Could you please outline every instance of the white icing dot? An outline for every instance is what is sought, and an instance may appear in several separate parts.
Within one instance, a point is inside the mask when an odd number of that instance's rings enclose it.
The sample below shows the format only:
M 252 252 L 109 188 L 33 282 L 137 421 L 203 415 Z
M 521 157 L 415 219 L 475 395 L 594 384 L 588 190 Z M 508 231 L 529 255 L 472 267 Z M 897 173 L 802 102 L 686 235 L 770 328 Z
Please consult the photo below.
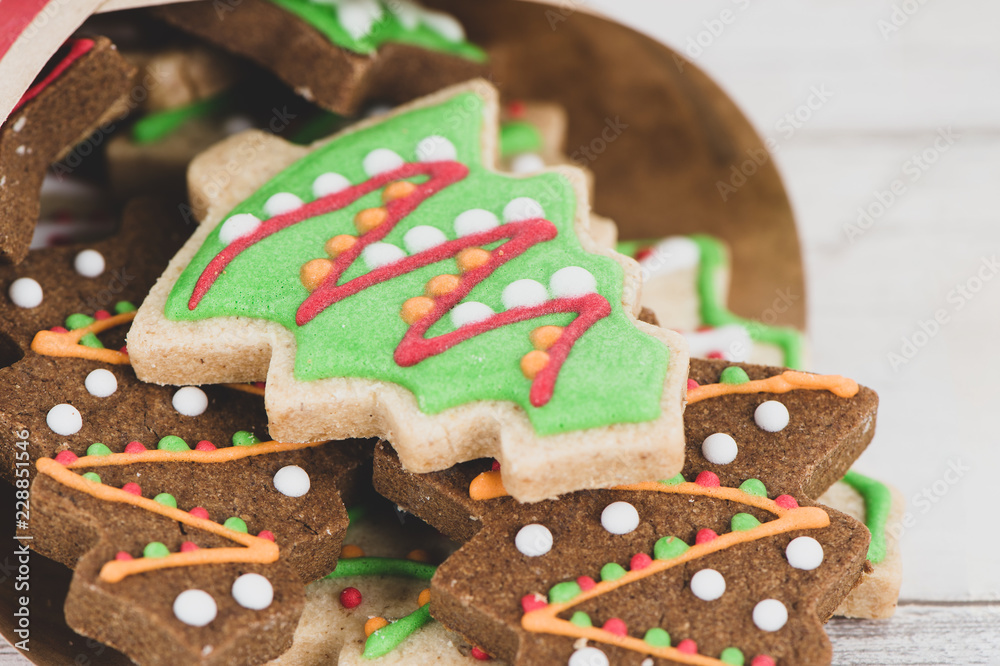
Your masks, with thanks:
M 704 358 L 715 352 L 721 353 L 723 359 L 732 362 L 744 362 L 748 360 L 753 349 L 754 343 L 745 327 L 739 324 L 730 324 L 719 327 L 700 331 L 688 331 L 683 334 L 687 341 L 691 357 Z
M 510 171 L 514 173 L 530 173 L 540 171 L 545 168 L 545 163 L 543 159 L 540 155 L 533 153 L 522 153 L 513 158 L 510 164 Z
M 601 520 L 602 526 L 609 532 L 613 534 L 620 535 L 628 534 L 636 529 L 639 524 L 639 515 L 634 506 L 627 502 L 618 501 L 610 504 L 602 511 Z
M 91 395 L 102 398 L 111 396 L 117 389 L 117 380 L 114 374 L 106 369 L 95 369 L 88 374 L 85 380 L 85 387 Z
M 363 161 L 363 168 L 366 174 L 373 176 L 399 168 L 404 164 L 403 158 L 395 152 L 389 149 L 379 148 L 372 151 L 366 155 Z
M 592 274 L 584 268 L 576 266 L 569 266 L 556 271 L 550 278 L 549 287 L 555 297 L 579 297 L 596 291 L 596 280 Z
M 703 569 L 694 574 L 690 582 L 692 593 L 697 597 L 705 601 L 713 601 L 718 599 L 724 594 L 726 587 L 726 582 L 722 575 L 717 571 L 713 569 Z
M 788 618 L 788 613 L 787 609 L 783 603 L 775 599 L 767 599 L 758 603 L 754 608 L 752 616 L 754 624 L 763 631 L 772 632 L 777 631 L 783 627 L 787 622 Z
M 208 406 L 208 398 L 203 390 L 195 386 L 188 386 L 180 388 L 173 396 L 172 403 L 175 410 L 182 415 L 191 417 L 198 416 L 205 412 Z
M 568 661 L 568 666 L 609 666 L 610 662 L 606 654 L 598 648 L 589 646 L 575 650 Z
M 360 39 L 371 31 L 377 21 L 382 17 L 383 11 L 381 4 L 374 0 L 339 0 L 337 4 L 337 19 L 341 26 L 355 39 Z
M 790 542 L 786 548 L 786 557 L 790 565 L 795 568 L 803 570 L 813 570 L 820 566 L 824 559 L 824 553 L 822 545 L 814 538 L 806 536 L 802 536 L 794 539 Z
M 448 41 L 453 42 L 459 42 L 465 40 L 465 34 L 464 29 L 460 22 L 452 16 L 443 12 L 425 9 L 422 15 L 422 22 L 429 28 Z
M 268 579 L 258 573 L 247 573 L 237 578 L 234 582 L 232 588 L 232 596 L 240 606 L 253 610 L 262 610 L 268 608 L 273 600 L 273 588 Z
M 528 307 L 542 304 L 548 300 L 548 293 L 544 285 L 532 279 L 521 279 L 513 282 L 503 289 L 501 298 L 505 308 L 510 309 L 517 307 Z
M 653 247 L 648 255 L 643 258 L 639 265 L 644 269 L 644 279 L 654 275 L 659 275 L 695 267 L 700 263 L 701 251 L 699 245 L 689 237 L 683 236 L 674 236 L 665 239 Z
M 192 626 L 201 627 L 205 626 L 214 620 L 217 614 L 217 606 L 215 600 L 205 590 L 191 589 L 183 592 L 176 597 L 173 606 L 173 611 L 178 620 Z
M 318 176 L 314 181 L 312 187 L 312 191 L 315 197 L 319 198 L 339 192 L 351 186 L 351 182 L 341 174 L 333 172 L 327 172 Z
M 526 197 L 520 197 L 512 200 L 504 207 L 503 214 L 503 218 L 505 222 L 511 222 L 544 217 L 544 209 L 538 201 L 532 198 Z
M 402 25 L 408 30 L 413 30 L 417 27 L 424 9 L 409 0 L 394 0 L 392 7 L 394 13 Z
M 82 418 L 80 412 L 72 405 L 63 403 L 56 405 L 49 410 L 46 417 L 46 422 L 49 428 L 58 435 L 67 436 L 75 434 L 82 428 Z
M 16 306 L 23 308 L 34 308 L 41 304 L 43 297 L 43 292 L 39 283 L 32 278 L 20 278 L 11 283 L 8 293 L 11 300 Z
M 376 242 L 364 248 L 361 254 L 364 261 L 371 270 L 396 262 L 406 257 L 406 253 L 402 249 L 395 245 L 383 242 Z
M 299 208 L 303 205 L 303 201 L 297 196 L 288 192 L 279 192 L 268 198 L 264 205 L 264 213 L 270 217 L 276 216 L 293 211 Z
M 754 414 L 754 418 L 757 425 L 764 430 L 770 432 L 778 432 L 784 429 L 789 423 L 789 413 L 786 406 L 782 403 L 778 401 L 771 400 L 762 403 L 757 407 Z
M 470 324 L 485 320 L 492 316 L 494 312 L 490 307 L 480 302 L 472 301 L 468 301 L 459 304 L 450 311 L 450 318 L 453 325 L 457 328 Z
M 419 225 L 407 231 L 403 238 L 403 242 L 406 249 L 410 254 L 416 254 L 432 248 L 445 242 L 448 240 L 444 233 L 439 229 L 435 227 L 427 225 Z
M 84 277 L 93 278 L 100 276 L 104 271 L 106 266 L 104 256 L 99 252 L 92 249 L 87 249 L 78 253 L 74 259 L 74 268 L 77 273 Z
M 535 557 L 544 555 L 550 551 L 553 545 L 553 537 L 550 531 L 544 526 L 540 524 L 530 524 L 522 527 L 518 532 L 515 538 L 515 545 L 520 552 L 526 556 L 531 557 Z
M 484 232 L 499 226 L 500 222 L 496 215 L 489 211 L 482 209 L 470 209 L 460 214 L 455 218 L 454 227 L 456 232 L 459 237 L 463 237 L 474 234 Z
M 261 223 L 261 220 L 252 214 L 243 213 L 231 216 L 222 225 L 219 231 L 219 237 L 220 241 L 227 245 L 240 238 L 251 233 L 257 229 Z
M 306 494 L 310 488 L 310 478 L 307 472 L 302 468 L 296 465 L 289 465 L 279 469 L 273 478 L 273 483 L 276 489 L 284 495 L 291 497 L 300 497 Z
M 702 452 L 705 458 L 711 463 L 722 465 L 731 463 L 736 457 L 738 453 L 738 446 L 734 438 L 728 434 L 724 433 L 715 433 L 705 438 L 702 445 Z
M 457 156 L 457 150 L 453 143 L 448 139 L 439 135 L 433 135 L 424 138 L 418 142 L 416 149 L 416 154 L 420 162 L 426 162 L 456 160 Z

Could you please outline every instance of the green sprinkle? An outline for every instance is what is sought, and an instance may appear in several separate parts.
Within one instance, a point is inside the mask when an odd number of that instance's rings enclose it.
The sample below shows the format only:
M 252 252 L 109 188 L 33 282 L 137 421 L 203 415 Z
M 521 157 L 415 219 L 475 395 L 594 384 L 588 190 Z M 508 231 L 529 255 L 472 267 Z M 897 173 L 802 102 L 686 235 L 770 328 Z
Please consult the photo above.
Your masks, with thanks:
M 677 485 L 686 482 L 682 474 L 679 473 L 669 479 L 659 481 L 659 483 L 669 486 Z
M 173 508 L 177 508 L 177 503 L 175 498 L 171 494 L 167 493 L 160 493 L 153 498 L 155 502 L 159 503 L 162 505 L 167 506 Z
M 767 491 L 765 485 L 757 479 L 752 478 L 743 482 L 739 487 L 741 491 L 747 494 L 760 497 L 767 497 Z
M 243 430 L 235 432 L 232 438 L 233 446 L 251 446 L 259 443 L 262 441 L 248 431 L 241 431 Z
M 190 447 L 180 437 L 169 435 L 160 439 L 157 445 L 157 449 L 161 450 L 177 452 L 190 450 Z
M 501 124 L 499 141 L 501 156 L 505 158 L 524 153 L 533 153 L 542 151 L 543 143 L 541 133 L 537 127 L 529 122 L 519 121 L 509 121 Z
M 231 530 L 244 533 L 248 533 L 248 528 L 245 522 L 238 517 L 234 516 L 233 517 L 227 518 L 223 524 L 223 526 Z
M 166 545 L 160 542 L 149 542 L 143 550 L 143 557 L 148 558 L 163 558 L 171 554 Z
M 625 569 L 619 564 L 611 562 L 603 566 L 600 572 L 601 580 L 604 581 L 611 581 L 619 579 L 626 574 Z
M 668 536 L 660 539 L 654 544 L 654 558 L 657 560 L 663 560 L 672 559 L 681 555 L 689 549 L 689 545 L 679 538 L 672 536 Z
M 592 621 L 589 615 L 582 611 L 575 611 L 569 621 L 573 624 L 580 627 L 593 627 Z
M 97 442 L 92 444 L 87 448 L 86 455 L 89 456 L 104 456 L 111 455 L 112 451 L 105 444 Z
M 430 620 L 429 604 L 425 604 L 412 613 L 372 633 L 365 642 L 363 657 L 370 659 L 381 657 L 391 651 Z
M 79 313 L 75 313 L 68 316 L 65 321 L 66 328 L 73 330 L 89 326 L 95 322 L 95 318 Z
M 734 666 L 743 666 L 745 662 L 745 658 L 742 652 L 737 647 L 728 647 L 722 651 L 719 658 L 721 662 Z
M 643 640 L 650 645 L 654 647 L 670 647 L 671 643 L 671 640 L 668 632 L 663 629 L 658 627 L 655 627 L 648 630 L 645 634 Z
M 395 576 L 429 581 L 433 576 L 436 570 L 435 565 L 404 559 L 373 557 L 359 557 L 355 558 L 340 559 L 333 571 L 324 578 L 333 579 L 354 576 Z
M 570 601 L 582 592 L 578 583 L 574 581 L 565 581 L 557 584 L 550 589 L 549 594 L 549 603 L 562 603 Z
M 749 382 L 749 378 L 745 370 L 737 366 L 729 366 L 723 370 L 720 376 L 720 383 L 733 385 L 737 385 Z
M 91 472 L 87 472 L 82 475 L 82 479 L 83 478 L 96 483 L 102 483 L 101 477 L 97 473 Z
M 129 301 L 123 300 L 116 303 L 113 308 L 116 314 L 123 314 L 137 311 L 136 306 Z
M 102 349 L 105 347 L 93 332 L 88 332 L 82 336 L 78 342 L 79 345 L 97 349 Z
M 731 530 L 735 532 L 740 531 L 747 531 L 755 528 L 761 525 L 760 521 L 752 515 L 747 513 L 736 513 L 731 520 Z

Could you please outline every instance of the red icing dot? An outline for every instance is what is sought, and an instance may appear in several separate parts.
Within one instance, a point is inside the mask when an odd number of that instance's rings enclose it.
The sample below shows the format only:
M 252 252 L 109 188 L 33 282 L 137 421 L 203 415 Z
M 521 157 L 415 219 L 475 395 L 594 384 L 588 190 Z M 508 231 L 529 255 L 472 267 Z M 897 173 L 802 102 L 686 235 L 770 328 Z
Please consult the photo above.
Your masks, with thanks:
M 545 597 L 539 594 L 529 594 L 522 597 L 521 602 L 524 612 L 527 613 L 545 607 L 547 604 Z
M 757 655 L 750 661 L 750 666 L 775 666 L 776 663 L 774 659 L 767 655 Z
M 651 247 L 647 247 L 638 250 L 635 255 L 636 261 L 642 261 L 653 254 L 653 250 Z
M 789 495 L 781 495 L 776 497 L 774 501 L 779 506 L 786 509 L 794 509 L 800 507 L 795 499 L 795 498 Z
M 594 579 L 588 576 L 583 576 L 576 579 L 577 584 L 579 585 L 582 591 L 587 591 L 594 588 L 597 585 Z
M 128 355 L 127 345 L 125 345 L 121 347 L 119 351 L 123 354 Z
M 693 655 L 697 654 L 697 646 L 696 642 L 690 639 L 684 639 L 677 645 L 676 649 L 680 652 L 686 654 Z
M 265 382 L 253 382 L 253 386 L 260 389 L 264 389 L 265 387 Z
M 618 636 L 627 636 L 627 627 L 624 621 L 619 618 L 613 618 L 608 619 L 604 624 L 602 629 Z
M 78 460 L 78 456 L 69 450 L 65 450 L 58 453 L 55 457 L 55 461 L 63 465 L 68 465 L 73 463 Z
M 491 469 L 492 471 L 496 472 L 500 471 L 501 467 L 501 466 L 499 462 L 500 461 L 494 460 L 492 464 Z
M 523 116 L 525 112 L 525 105 L 523 101 L 519 100 L 512 100 L 508 105 L 508 111 L 511 116 L 515 118 L 519 118 Z
M 111 317 L 110 313 L 106 310 L 99 310 L 95 312 L 94 317 L 97 320 L 103 320 L 108 319 Z
M 69 331 L 65 328 L 66 327 L 61 326 L 55 326 L 50 329 L 52 332 L 61 333 L 65 333 Z
M 713 530 L 707 528 L 703 528 L 697 532 L 695 541 L 696 545 L 710 542 L 718 537 L 717 533 Z
M 145 446 L 140 442 L 136 441 L 131 441 L 126 445 L 125 449 L 125 453 L 129 453 L 132 454 L 136 453 L 140 453 L 146 450 Z
M 358 607 L 362 602 L 362 595 L 358 589 L 351 587 L 346 587 L 340 594 L 339 601 L 345 608 L 352 609 Z
M 706 354 L 706 358 L 711 359 L 723 359 L 724 357 L 723 353 L 719 351 L 713 351 Z
M 134 559 L 128 552 L 124 551 L 119 551 L 115 556 L 116 561 L 128 561 Z
M 126 492 L 137 496 L 141 496 L 142 494 L 141 488 L 138 484 L 133 482 L 129 482 L 124 485 L 121 489 Z
M 209 517 L 207 510 L 200 506 L 196 506 L 189 511 L 189 514 L 194 517 L 207 520 Z
M 637 553 L 630 559 L 630 569 L 634 571 L 643 569 L 652 563 L 652 559 L 647 553 Z
M 195 445 L 195 450 L 200 451 L 211 451 L 216 450 L 217 447 L 211 442 L 206 440 L 201 440 Z
M 471 651 L 471 655 L 474 659 L 482 661 L 487 661 L 491 660 L 491 656 L 477 646 L 474 646 Z
M 180 548 L 180 552 L 191 552 L 199 549 L 199 547 L 194 543 L 190 541 L 186 541 L 181 544 Z
M 265 539 L 274 542 L 275 538 L 274 534 L 268 530 L 262 530 L 258 535 L 259 538 Z
M 695 480 L 695 484 L 705 487 L 720 487 L 720 482 L 719 477 L 714 473 L 706 470 L 698 474 Z
M 688 379 L 687 382 L 687 390 L 689 391 L 695 389 L 699 387 L 699 385 L 697 381 L 692 379 Z

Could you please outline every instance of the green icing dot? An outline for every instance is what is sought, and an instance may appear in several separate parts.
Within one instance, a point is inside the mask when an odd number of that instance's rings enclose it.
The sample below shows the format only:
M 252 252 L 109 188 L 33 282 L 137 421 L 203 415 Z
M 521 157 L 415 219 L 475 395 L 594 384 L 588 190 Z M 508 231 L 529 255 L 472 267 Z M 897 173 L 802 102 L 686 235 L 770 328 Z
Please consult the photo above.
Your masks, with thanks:
M 625 569 L 619 564 L 611 562 L 605 565 L 601 569 L 600 574 L 602 581 L 613 581 L 618 579 L 625 575 L 626 573 Z
M 550 589 L 549 594 L 549 599 L 550 603 L 563 603 L 571 600 L 582 592 L 578 583 L 574 581 L 565 581 L 557 584 Z
M 97 442 L 92 444 L 87 448 L 86 455 L 89 456 L 104 456 L 111 455 L 112 451 L 105 444 Z
M 131 312 L 135 312 L 137 309 L 135 305 L 129 301 L 124 300 L 117 302 L 114 306 L 114 310 L 116 314 L 122 314 Z
M 82 475 L 82 479 L 83 478 L 96 483 L 102 483 L 101 477 L 97 473 L 91 472 L 87 472 Z
M 731 520 L 731 530 L 735 532 L 740 531 L 748 531 L 761 525 L 760 521 L 752 515 L 747 513 L 736 513 Z
M 97 349 L 103 349 L 104 346 L 94 333 L 88 332 L 80 338 L 78 342 L 80 345 Z
M 233 517 L 227 518 L 223 524 L 223 526 L 231 530 L 244 533 L 248 533 L 248 528 L 245 522 L 238 517 L 234 516 Z
M 722 651 L 719 658 L 721 662 L 734 666 L 743 666 L 745 662 L 745 658 L 742 652 L 738 648 L 732 647 L 728 647 Z
M 731 366 L 724 369 L 720 376 L 720 383 L 734 385 L 742 384 L 750 381 L 746 371 L 737 366 Z
M 663 560 L 672 559 L 679 556 L 689 549 L 689 545 L 679 538 L 672 536 L 668 536 L 659 539 L 654 546 L 654 558 L 657 560 Z
M 582 611 L 576 611 L 572 616 L 569 621 L 573 624 L 580 627 L 592 627 L 593 625 L 590 616 L 586 613 Z
M 171 554 L 166 545 L 160 542 L 150 542 L 143 550 L 143 557 L 148 558 L 163 558 Z
M 177 503 L 175 498 L 171 494 L 167 493 L 160 493 L 153 498 L 155 502 L 159 503 L 162 505 L 167 506 L 173 508 L 177 508 Z
M 767 491 L 765 485 L 758 479 L 753 478 L 745 481 L 738 488 L 743 492 L 750 495 L 761 497 L 767 497 Z
M 95 322 L 95 318 L 79 313 L 75 313 L 68 316 L 65 321 L 66 328 L 73 330 L 85 327 Z
M 260 443 L 261 440 L 259 439 L 250 432 L 246 431 L 237 431 L 232 438 L 232 442 L 234 446 L 251 446 Z
M 180 437 L 169 435 L 160 439 L 157 445 L 157 449 L 161 450 L 177 452 L 190 450 L 190 447 Z
M 661 480 L 660 483 L 665 485 L 670 486 L 678 485 L 685 482 L 685 480 L 682 474 L 679 473 L 669 479 Z
M 540 152 L 543 147 L 543 143 L 541 133 L 535 125 L 522 121 L 509 121 L 501 125 L 500 132 L 500 148 L 502 157 L 510 157 L 518 154 Z
M 671 644 L 671 640 L 668 632 L 663 629 L 658 627 L 655 627 L 648 630 L 645 634 L 643 640 L 650 645 L 654 647 L 669 647 Z

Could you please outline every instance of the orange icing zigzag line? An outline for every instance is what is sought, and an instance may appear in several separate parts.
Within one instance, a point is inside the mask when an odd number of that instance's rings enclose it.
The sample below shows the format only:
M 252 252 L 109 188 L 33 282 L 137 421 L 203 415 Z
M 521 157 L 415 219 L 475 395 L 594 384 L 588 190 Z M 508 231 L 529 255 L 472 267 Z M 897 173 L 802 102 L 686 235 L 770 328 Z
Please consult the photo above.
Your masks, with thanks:
M 31 349 L 39 354 L 60 357 L 74 357 L 121 365 L 130 363 L 128 355 L 117 350 L 93 348 L 78 344 L 80 339 L 88 333 L 99 333 L 111 328 L 133 321 L 136 312 L 129 312 L 96 321 L 87 326 L 65 332 L 46 331 L 39 331 L 35 336 L 31 344 Z
M 135 453 L 116 453 L 100 456 L 84 456 L 65 466 L 69 469 L 92 467 L 101 467 L 140 463 L 167 462 L 216 463 L 233 461 L 241 458 L 296 450 L 318 446 L 326 441 L 301 443 L 269 441 L 248 446 L 235 446 L 219 448 L 211 451 L 190 450 L 186 451 L 148 450 Z
M 701 385 L 687 391 L 687 403 L 692 404 L 705 399 L 734 394 L 745 394 L 763 392 L 780 394 L 796 389 L 819 390 L 827 390 L 842 398 L 851 398 L 859 392 L 859 386 L 854 380 L 837 375 L 819 375 L 794 371 L 786 371 L 781 374 L 762 380 L 754 380 L 738 384 L 727 384 L 721 383 Z

